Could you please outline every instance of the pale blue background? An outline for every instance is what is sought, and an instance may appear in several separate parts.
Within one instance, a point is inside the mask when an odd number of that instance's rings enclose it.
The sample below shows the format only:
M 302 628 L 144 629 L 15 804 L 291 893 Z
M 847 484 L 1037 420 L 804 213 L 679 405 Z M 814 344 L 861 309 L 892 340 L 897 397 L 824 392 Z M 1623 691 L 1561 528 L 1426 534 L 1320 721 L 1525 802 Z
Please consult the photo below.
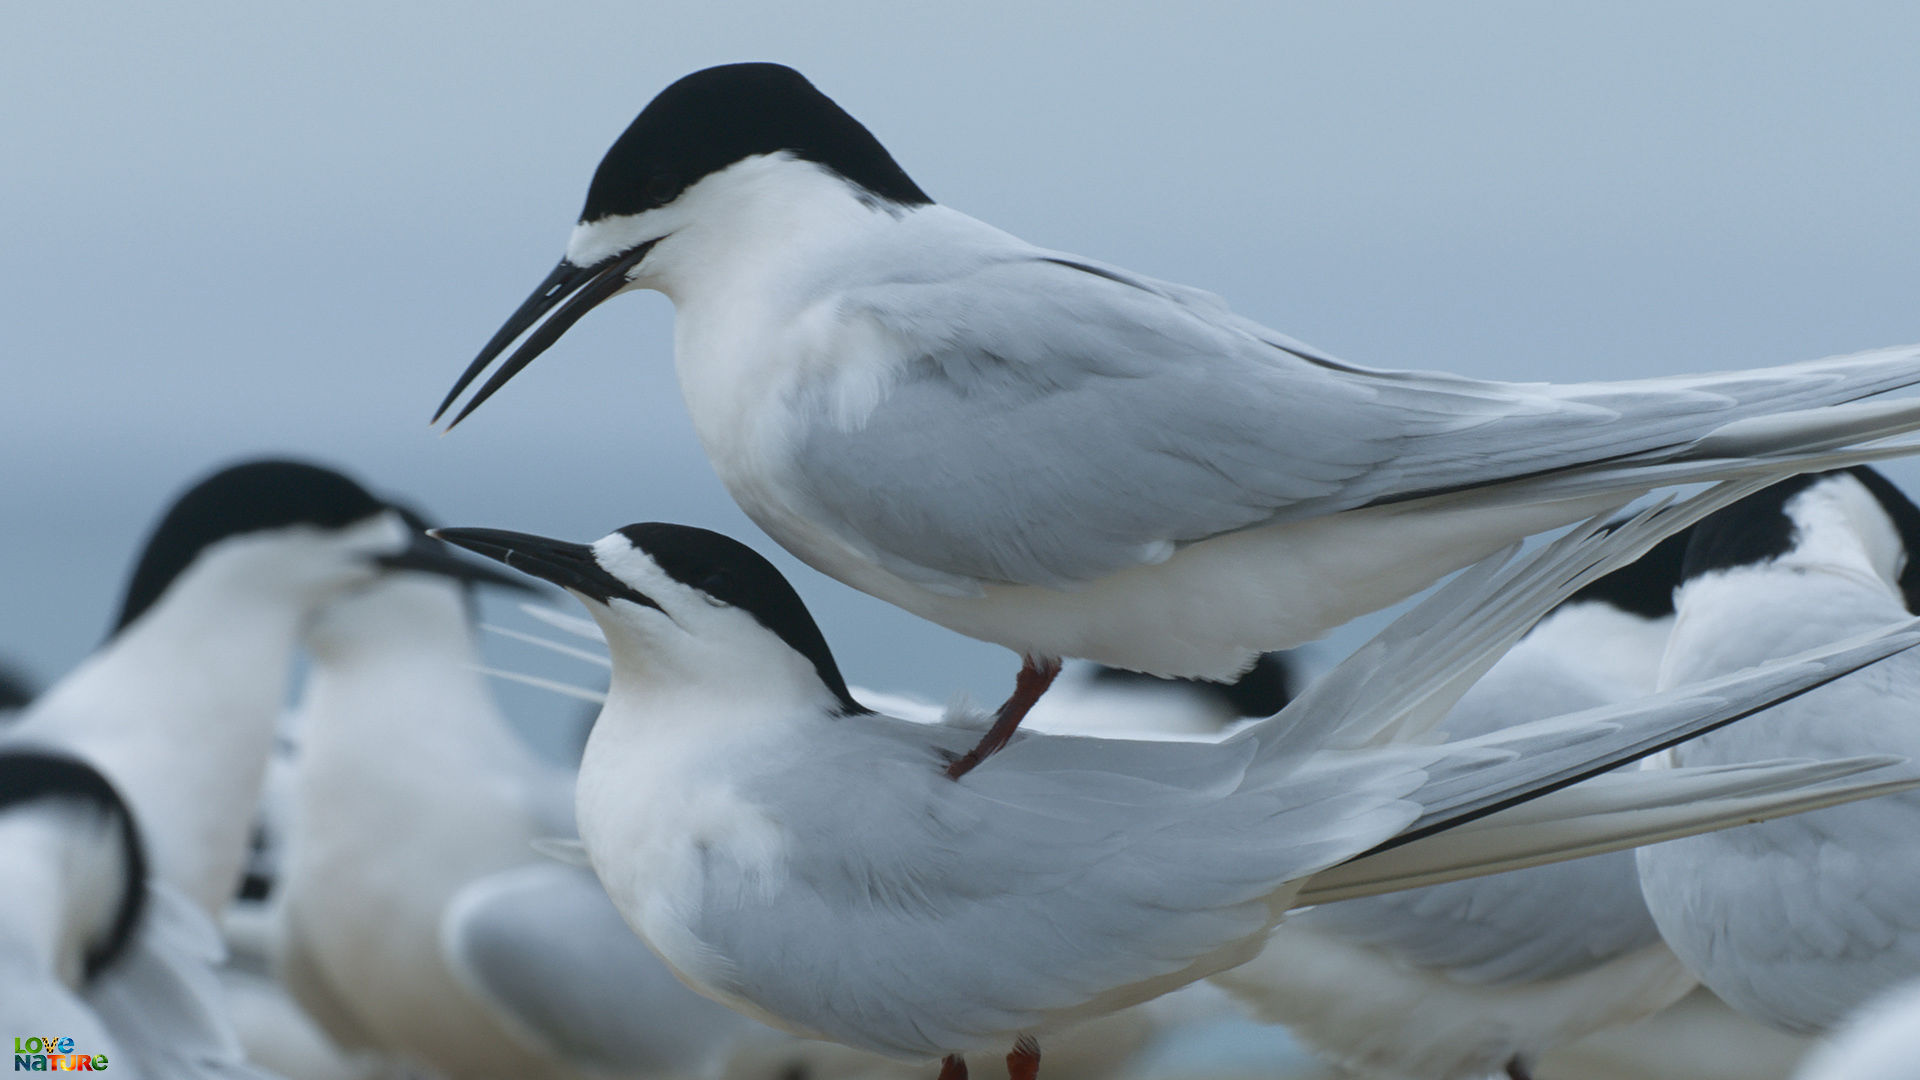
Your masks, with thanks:
M 695 445 L 670 371 L 670 306 L 651 294 L 599 310 L 461 429 L 442 439 L 425 419 L 476 349 L 555 261 L 599 154 L 655 91 L 695 67 L 747 58 L 792 62 L 871 127 L 934 197 L 1026 237 L 1223 293 L 1242 311 L 1357 362 L 1526 379 L 1617 377 L 1773 363 L 1920 339 L 1920 10 L 1909 4 L 1464 3 L 967 5 L 831 4 L 114 3 L 14 5 L 0 24 L 0 591 L 0 649 L 46 680 L 82 656 L 105 628 L 136 542 L 171 493 L 216 462 L 274 449 L 334 462 L 456 524 L 503 526 L 587 539 L 633 519 L 689 520 L 769 545 L 732 506 Z M 997 700 L 1012 673 L 1012 657 L 913 620 L 807 571 L 795 574 L 854 681 L 941 696 L 960 686 Z

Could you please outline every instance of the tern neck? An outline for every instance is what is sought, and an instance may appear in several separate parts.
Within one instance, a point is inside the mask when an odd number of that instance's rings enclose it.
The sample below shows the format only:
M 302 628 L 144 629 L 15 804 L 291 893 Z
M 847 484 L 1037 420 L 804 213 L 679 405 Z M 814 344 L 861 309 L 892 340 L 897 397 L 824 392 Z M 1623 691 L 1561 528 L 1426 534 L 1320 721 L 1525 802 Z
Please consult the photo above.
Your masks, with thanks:
M 498 713 L 487 690 L 463 589 L 453 583 L 424 575 L 408 574 L 386 579 L 373 588 L 329 605 L 306 637 L 313 659 L 299 706 L 303 776 L 337 772 L 343 781 L 358 773 L 389 773 L 395 788 L 416 792 L 442 778 L 468 783 L 477 770 L 497 762 L 515 763 L 530 757 Z
M 114 637 L 30 710 L 19 731 L 78 751 L 108 776 L 147 828 L 154 871 L 186 892 L 216 917 L 237 884 L 254 809 L 288 683 L 290 661 L 306 607 L 286 596 L 266 595 L 222 580 L 217 572 L 184 575 L 157 604 Z
M 679 308 L 711 302 L 725 303 L 743 294 L 767 295 L 803 281 L 819 254 L 856 242 L 915 210 L 876 197 L 819 165 L 778 154 L 745 160 L 704 179 L 686 191 L 673 207 L 673 226 L 650 253 L 641 283 L 665 292 Z

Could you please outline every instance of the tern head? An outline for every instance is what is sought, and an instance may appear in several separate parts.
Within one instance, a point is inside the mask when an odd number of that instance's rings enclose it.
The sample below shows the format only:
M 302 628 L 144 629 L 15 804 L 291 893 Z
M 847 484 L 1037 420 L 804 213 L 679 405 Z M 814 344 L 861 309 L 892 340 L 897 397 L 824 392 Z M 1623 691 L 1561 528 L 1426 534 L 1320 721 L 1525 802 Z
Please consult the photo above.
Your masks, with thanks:
M 1795 572 L 1836 572 L 1873 575 L 1899 595 L 1908 611 L 1920 611 L 1920 568 L 1909 555 L 1920 542 L 1920 509 L 1875 469 L 1861 466 L 1839 471 L 1796 476 L 1773 485 L 1701 521 L 1693 528 L 1683 567 L 1684 580 L 1745 567 L 1777 567 Z
M 115 636 L 138 624 L 143 617 L 189 589 L 216 590 L 227 599 L 262 598 L 310 609 L 346 589 L 364 586 L 381 573 L 401 569 L 422 570 L 468 578 L 494 574 L 490 569 L 457 559 L 408 526 L 400 512 L 339 472 L 302 462 L 261 459 L 225 468 L 200 481 L 177 499 L 152 532 L 138 560 L 113 629 Z
M 867 712 L 851 696 L 821 632 L 792 586 L 770 562 L 742 543 L 710 530 L 662 522 L 627 525 L 589 545 L 494 529 L 437 529 L 432 535 L 562 587 L 580 599 L 605 633 L 614 663 L 615 683 L 634 677 L 745 691 L 793 692 L 842 714 Z
M 692 225 L 734 212 L 740 200 L 763 197 L 824 176 L 840 194 L 869 207 L 895 211 L 932 202 L 866 128 L 791 68 L 769 63 L 743 63 L 710 68 L 684 77 L 660 93 L 617 140 L 597 168 L 563 260 L 498 331 L 453 387 L 434 416 L 436 423 L 475 378 L 514 341 L 533 331 L 448 425 L 456 425 L 602 301 L 627 289 L 657 285 L 675 253 L 669 239 Z M 743 183 L 743 170 L 774 174 L 759 183 Z

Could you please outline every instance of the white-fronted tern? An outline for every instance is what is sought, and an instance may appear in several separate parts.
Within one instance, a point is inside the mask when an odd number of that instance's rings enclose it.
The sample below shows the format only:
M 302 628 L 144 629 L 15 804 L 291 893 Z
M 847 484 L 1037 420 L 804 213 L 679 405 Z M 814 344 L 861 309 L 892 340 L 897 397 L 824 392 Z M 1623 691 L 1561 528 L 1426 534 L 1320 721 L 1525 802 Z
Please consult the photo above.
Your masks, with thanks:
M 0 906 L 0 937 L 8 941 L 0 983 L 0 1018 L 9 1032 L 71 1036 L 83 1052 L 96 1039 L 112 1039 L 121 1069 L 140 1076 L 242 1075 L 239 1045 L 225 1020 L 211 967 L 223 951 L 213 923 L 239 881 L 252 811 L 269 751 L 296 640 L 307 618 L 324 603 L 400 565 L 480 577 L 500 576 L 491 566 L 447 558 L 445 549 L 410 534 L 394 510 L 339 473 L 301 463 L 260 460 L 220 470 L 182 494 L 156 526 L 137 562 L 108 641 L 1 733 L 0 859 L 14 874 Z
M 1560 600 L 1751 485 L 1648 512 L 1608 532 L 1597 520 L 1518 561 L 1498 556 L 1457 577 L 1273 717 L 1221 742 L 1145 742 L 1030 734 L 955 782 L 931 768 L 967 750 L 975 729 L 904 721 L 870 712 L 852 698 L 819 629 L 782 575 L 750 548 L 708 530 L 665 524 L 630 525 L 588 546 L 492 529 L 440 529 L 433 534 L 569 589 L 602 627 L 613 658 L 612 686 L 582 761 L 575 809 L 587 855 L 628 922 L 693 987 L 797 1034 L 913 1060 L 945 1057 L 949 1077 L 965 1071 L 958 1053 L 1008 1046 L 1015 1077 L 1035 1074 L 1040 1033 L 1135 1004 L 1249 959 L 1288 908 L 1547 862 L 1920 782 L 1837 778 L 1898 761 L 1891 757 L 1582 780 L 1920 642 L 1914 629 L 1887 630 L 1756 672 L 1454 743 L 1371 746 L 1396 730 L 1425 731 L 1508 644 Z
M 560 264 L 493 337 L 454 386 L 436 420 L 498 355 L 528 336 L 453 418 L 456 424 L 596 305 L 623 290 L 658 289 L 676 305 L 675 366 L 697 433 L 727 491 L 771 538 L 819 571 L 934 622 L 1021 653 L 1023 672 L 991 735 L 950 769 L 957 776 L 1006 738 L 1067 656 L 1155 674 L 1231 679 L 1261 651 L 1292 647 L 1403 598 L 1520 537 L 1571 523 L 1657 485 L 1738 475 L 1750 457 L 1796 456 L 1916 427 L 1916 402 L 1827 413 L 1817 409 L 1920 382 L 1920 348 L 1909 347 L 1762 370 L 1613 383 L 1523 384 L 1357 367 L 1234 314 L 1215 296 L 1023 241 L 932 201 L 865 128 L 797 73 L 776 64 L 736 64 L 695 72 L 660 92 L 604 156 Z

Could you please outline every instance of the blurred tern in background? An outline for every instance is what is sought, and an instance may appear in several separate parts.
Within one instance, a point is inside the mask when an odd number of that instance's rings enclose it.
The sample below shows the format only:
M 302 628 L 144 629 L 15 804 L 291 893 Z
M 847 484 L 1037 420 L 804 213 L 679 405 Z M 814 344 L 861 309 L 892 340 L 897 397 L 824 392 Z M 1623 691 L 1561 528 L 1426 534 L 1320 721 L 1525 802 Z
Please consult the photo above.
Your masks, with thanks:
M 305 638 L 313 660 L 293 727 L 299 741 L 293 839 L 283 889 L 279 965 L 293 995 L 339 1044 L 466 1080 L 707 1074 L 749 1031 L 772 1032 L 688 990 L 626 927 L 590 870 L 552 863 L 534 852 L 534 840 L 574 836 L 571 774 L 540 759 L 510 728 L 486 689 L 473 633 L 471 602 L 458 583 L 428 574 L 398 573 L 325 609 Z
M 613 683 L 583 760 L 575 805 L 586 853 L 628 922 L 685 979 L 706 994 L 791 1031 L 913 1061 L 945 1057 L 947 1077 L 965 1073 L 959 1053 L 1014 1045 L 1007 1062 L 1016 1078 L 1036 1075 L 1039 1034 L 1146 1000 L 1251 958 L 1288 908 L 1536 864 L 1914 784 L 1910 778 L 1839 779 L 1900 760 L 1887 757 L 1581 780 L 1920 642 L 1913 628 L 1894 628 L 1757 672 L 1455 743 L 1356 747 L 1429 728 L 1500 652 L 1557 602 L 1751 485 L 1654 510 L 1603 534 L 1597 521 L 1520 560 L 1492 559 L 1450 582 L 1274 717 L 1222 742 L 1144 742 L 1030 734 L 955 783 L 929 767 L 958 757 L 974 740 L 975 728 L 907 722 L 871 712 L 852 699 L 818 628 L 784 577 L 746 546 L 709 531 L 666 524 L 629 525 L 590 546 L 489 529 L 443 529 L 434 534 L 569 589 L 602 627 L 613 657 Z
M 1535 868 L 1323 906 L 1296 915 L 1276 929 L 1261 956 L 1214 978 L 1266 1020 L 1285 1024 L 1331 1059 L 1362 1075 L 1418 1080 L 1471 1080 L 1501 1072 L 1522 1080 L 1544 1052 L 1594 1031 L 1654 1013 L 1680 999 L 1696 982 L 1662 942 L 1642 899 L 1633 852 L 1622 851 Z M 1580 590 L 1535 626 L 1467 692 L 1440 725 L 1453 740 L 1481 735 L 1539 719 L 1628 701 L 1655 691 L 1687 534 L 1662 541 L 1644 557 Z
M 257 461 L 222 469 L 182 494 L 158 524 L 138 560 L 112 633 L 94 654 L 30 705 L 0 736 L 1 862 L 12 869 L 0 914 L 6 969 L 0 972 L 0 1027 L 18 1032 L 65 1032 L 112 1039 L 125 1072 L 160 1076 L 230 1075 L 245 1071 L 211 971 L 222 951 L 213 923 L 239 883 L 253 810 L 284 698 L 294 647 L 307 619 L 324 604 L 400 565 L 460 573 L 494 573 L 413 536 L 393 509 L 339 473 L 295 462 Z
M 1920 795 L 1905 793 L 1866 804 L 1669 844 L 1638 852 L 1644 894 L 1660 930 L 1679 958 L 1729 1005 L 1791 1032 L 1824 1032 L 1877 994 L 1920 974 Z M 1783 481 L 1700 523 L 1690 542 L 1661 681 L 1667 685 L 1710 677 L 1907 617 L 1920 599 L 1920 510 L 1877 472 L 1863 468 Z M 1772 758 L 1871 753 L 1920 755 L 1920 661 L 1904 655 L 1672 752 L 1664 761 L 1683 767 Z
M 603 158 L 561 262 L 480 352 L 441 405 L 436 421 L 500 354 L 527 337 L 452 419 L 456 424 L 598 304 L 625 290 L 658 289 L 676 305 L 675 367 L 696 430 L 721 480 L 744 511 L 778 543 L 819 571 L 946 627 L 1020 652 L 1023 672 L 986 739 L 948 767 L 956 777 L 1004 742 L 1068 656 L 1155 674 L 1232 679 L 1262 651 L 1292 647 L 1410 595 L 1520 537 L 1575 522 L 1657 486 L 1743 474 L 1756 456 L 1833 468 L 1822 451 L 1920 426 L 1916 400 L 1823 408 L 1920 382 L 1920 348 L 1906 347 L 1776 368 L 1616 383 L 1523 384 L 1357 367 L 1234 314 L 1214 295 L 1025 242 L 932 201 L 864 127 L 791 68 L 737 63 L 689 74 L 654 98 Z

